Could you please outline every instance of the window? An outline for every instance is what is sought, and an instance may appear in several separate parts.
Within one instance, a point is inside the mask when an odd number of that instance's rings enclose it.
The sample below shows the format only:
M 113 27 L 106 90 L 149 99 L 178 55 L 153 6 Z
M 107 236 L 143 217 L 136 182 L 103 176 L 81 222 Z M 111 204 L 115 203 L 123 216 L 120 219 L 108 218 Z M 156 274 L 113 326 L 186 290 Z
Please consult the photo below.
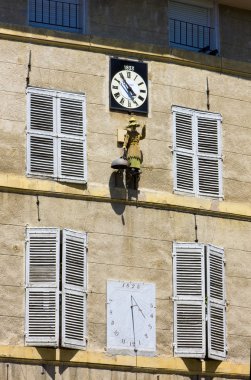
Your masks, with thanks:
M 218 360 L 223 360 L 226 356 L 226 310 L 224 275 L 224 249 L 213 246 L 195 243 L 173 243 L 173 282 L 174 304 L 174 352 L 175 356 L 183 357 L 204 358 L 206 357 Z
M 49 28 L 72 32 L 81 32 L 82 30 L 83 9 L 82 5 L 82 0 L 29 0 L 29 21 L 30 25 Z
M 217 114 L 196 111 L 179 107 L 173 107 L 174 143 L 174 190 L 190 193 L 196 195 L 200 195 L 216 197 L 222 197 L 222 167 L 221 144 L 221 116 Z
M 27 175 L 51 178 L 57 180 L 67 182 L 86 183 L 87 179 L 86 140 L 85 99 L 84 95 L 67 93 L 55 91 L 33 88 L 27 89 L 28 101 L 27 140 Z
M 26 251 L 26 326 L 25 337 L 26 345 L 39 346 L 60 346 L 79 349 L 86 347 L 86 297 L 87 285 L 86 262 L 87 238 L 85 233 L 80 233 L 68 230 L 64 230 L 60 233 L 59 228 L 27 228 Z
M 199 51 L 215 55 L 218 54 L 216 36 L 216 9 L 212 1 L 205 1 L 203 6 L 199 1 L 192 0 L 188 1 L 185 0 L 181 1 L 169 1 L 169 41 L 171 46 L 190 50 Z

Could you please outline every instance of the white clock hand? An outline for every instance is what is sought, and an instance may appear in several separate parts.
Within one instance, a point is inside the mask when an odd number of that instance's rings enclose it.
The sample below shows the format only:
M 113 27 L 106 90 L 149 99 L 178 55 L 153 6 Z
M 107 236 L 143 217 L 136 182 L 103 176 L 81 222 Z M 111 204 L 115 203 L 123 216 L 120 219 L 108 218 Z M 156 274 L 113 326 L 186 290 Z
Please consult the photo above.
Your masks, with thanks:
M 131 86 L 129 85 L 124 76 L 121 72 L 120 75 L 123 80 L 125 85 L 130 92 L 131 92 L 132 96 L 136 96 L 136 95 Z

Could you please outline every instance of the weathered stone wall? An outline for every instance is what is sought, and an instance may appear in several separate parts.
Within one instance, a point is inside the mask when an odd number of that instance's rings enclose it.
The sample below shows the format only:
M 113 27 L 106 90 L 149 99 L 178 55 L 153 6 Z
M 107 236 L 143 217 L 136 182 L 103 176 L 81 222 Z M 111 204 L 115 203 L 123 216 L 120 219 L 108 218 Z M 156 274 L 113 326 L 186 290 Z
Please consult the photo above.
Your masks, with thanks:
M 1 150 L 0 165 L 1 173 L 21 175 L 25 176 L 26 168 L 26 79 L 29 51 L 31 51 L 31 62 L 30 85 L 44 88 L 85 93 L 87 101 L 88 163 L 88 182 L 114 187 L 114 180 L 110 166 L 112 160 L 120 155 L 122 149 L 118 149 L 116 140 L 117 128 L 124 128 L 128 121 L 128 115 L 109 111 L 109 91 L 108 87 L 109 69 L 109 56 L 101 54 L 30 44 L 0 40 L 1 55 L 0 98 L 1 102 L 0 115 Z M 206 81 L 208 77 L 210 93 L 210 111 L 222 114 L 223 190 L 225 200 L 244 202 L 251 198 L 251 140 L 250 136 L 251 102 L 250 81 L 243 79 L 203 70 L 165 63 L 148 62 L 149 78 L 149 117 L 139 117 L 140 122 L 147 124 L 147 136 L 141 145 L 143 153 L 143 172 L 140 183 L 142 189 L 162 191 L 172 193 L 173 189 L 172 123 L 171 106 L 176 105 L 207 111 Z
M 39 221 L 35 196 L 20 195 L 1 193 L 0 198 L 0 254 L 1 286 L 0 345 L 24 345 L 24 329 L 25 229 L 27 225 L 31 227 L 52 227 L 67 228 L 88 233 L 88 316 L 87 320 L 88 332 L 88 350 L 105 352 L 106 342 L 106 283 L 108 279 L 118 279 L 129 281 L 152 282 L 156 284 L 157 330 L 157 355 L 165 355 L 172 357 L 173 326 L 172 279 L 172 241 L 195 242 L 195 215 L 130 206 L 126 206 L 122 216 L 117 214 L 115 208 L 106 203 L 59 199 L 51 197 L 40 197 L 40 221 Z M 250 299 L 251 276 L 250 263 L 251 254 L 250 241 L 251 223 L 199 216 L 197 220 L 199 242 L 212 244 L 224 247 L 226 258 L 227 321 L 228 361 L 239 363 L 247 363 L 249 359 L 250 317 L 251 304 Z

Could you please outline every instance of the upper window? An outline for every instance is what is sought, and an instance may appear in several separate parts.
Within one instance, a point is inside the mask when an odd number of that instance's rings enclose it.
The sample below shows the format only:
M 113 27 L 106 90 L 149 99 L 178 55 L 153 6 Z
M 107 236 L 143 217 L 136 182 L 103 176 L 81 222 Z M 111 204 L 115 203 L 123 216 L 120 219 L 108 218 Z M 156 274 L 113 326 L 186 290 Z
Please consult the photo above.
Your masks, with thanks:
M 73 32 L 81 32 L 83 23 L 83 4 L 82 0 L 29 0 L 29 23 L 35 26 L 39 26 Z
M 61 181 L 68 182 L 85 183 L 87 179 L 86 154 L 86 132 L 85 109 L 85 99 L 84 95 L 32 88 L 28 88 L 27 92 L 28 98 L 27 142 L 27 174 L 33 176 L 46 177 Z
M 25 341 L 27 345 L 38 346 L 60 346 L 72 348 L 84 348 L 86 345 L 86 295 L 87 288 L 86 261 L 86 252 L 87 238 L 85 233 L 81 233 L 68 230 L 63 230 L 60 235 L 59 228 L 28 228 L 26 239 L 26 322 Z
M 212 113 L 203 112 L 177 107 L 173 107 L 174 143 L 174 190 L 190 193 L 196 195 L 218 197 L 222 197 L 222 166 L 221 143 L 221 115 Z
M 204 2 L 204 6 L 200 6 L 201 2 L 192 0 L 188 1 L 184 0 L 185 1 L 169 1 L 169 41 L 171 46 L 191 50 L 203 52 L 216 55 L 218 51 L 216 47 L 216 18 L 215 16 L 216 12 L 212 2 L 208 1 Z
M 225 290 L 224 267 L 224 250 L 218 247 L 196 243 L 174 243 L 173 248 L 173 278 L 174 312 L 174 352 L 175 356 L 184 357 L 204 358 L 206 357 L 218 360 L 223 360 L 226 356 L 227 351 L 226 340 L 226 307 Z

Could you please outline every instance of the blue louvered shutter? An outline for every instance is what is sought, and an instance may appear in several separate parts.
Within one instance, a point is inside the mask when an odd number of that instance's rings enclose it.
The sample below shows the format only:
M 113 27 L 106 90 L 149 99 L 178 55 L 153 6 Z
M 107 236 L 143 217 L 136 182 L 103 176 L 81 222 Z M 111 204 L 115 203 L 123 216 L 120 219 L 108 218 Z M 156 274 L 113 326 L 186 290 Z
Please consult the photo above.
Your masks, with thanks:
M 204 269 L 204 245 L 196 243 L 173 243 L 173 283 L 174 317 L 174 356 L 201 358 L 205 357 L 206 351 L 205 326 L 205 292 Z
M 86 183 L 87 179 L 87 168 L 86 145 L 86 126 L 85 103 L 85 97 L 82 95 L 58 93 L 57 104 L 57 115 L 59 139 L 58 140 L 58 178 L 62 181 Z
M 59 252 L 60 242 L 59 229 L 51 228 L 28 228 L 26 242 L 26 324 L 25 339 L 26 345 L 39 346 L 58 346 L 59 340 Z
M 27 103 L 27 175 L 34 175 L 56 178 L 56 166 L 55 159 L 57 154 L 56 137 L 55 139 L 56 126 L 55 121 L 56 117 L 55 110 L 55 93 L 52 91 L 33 88 L 29 88 L 27 91 L 28 102 Z
M 226 334 L 226 304 L 225 287 L 224 264 L 224 249 L 210 245 L 207 245 L 207 297 L 208 335 L 208 357 L 217 360 L 222 360 L 226 358 L 227 351 Z
M 85 233 L 80 233 L 69 230 L 63 230 L 63 234 L 62 279 L 62 346 L 72 348 L 80 349 L 86 347 L 86 306 L 87 284 L 87 257 L 86 253 L 87 247 L 87 237 Z
M 193 114 L 187 110 L 183 112 L 179 109 L 173 108 L 174 142 L 174 189 L 178 191 L 182 191 L 192 193 L 194 192 L 194 159 L 195 161 L 194 152 L 193 124 Z

